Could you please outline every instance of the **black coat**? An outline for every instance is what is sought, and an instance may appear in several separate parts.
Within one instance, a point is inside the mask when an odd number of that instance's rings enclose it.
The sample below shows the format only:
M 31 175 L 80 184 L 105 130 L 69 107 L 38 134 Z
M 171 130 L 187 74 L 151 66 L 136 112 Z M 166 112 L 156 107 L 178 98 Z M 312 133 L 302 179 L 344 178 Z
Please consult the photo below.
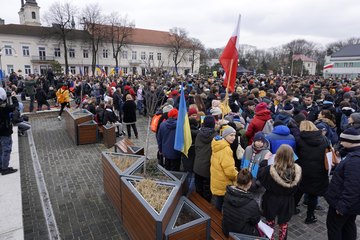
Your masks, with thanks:
M 321 131 L 300 131 L 300 136 L 297 140 L 297 150 L 299 159 L 297 160 L 297 164 L 301 165 L 302 171 L 302 179 L 300 184 L 300 188 L 304 193 L 308 193 L 319 196 L 322 196 L 325 192 L 328 186 L 328 174 L 325 168 L 324 160 L 325 158 L 325 150 L 329 145 L 325 137 L 323 136 Z
M 123 122 L 126 123 L 135 123 L 136 121 L 136 105 L 135 101 L 131 100 L 126 100 L 123 106 Z
M 210 161 L 212 152 L 211 143 L 213 139 L 217 134 L 215 130 L 211 128 L 207 128 L 203 127 L 203 129 L 202 127 L 197 135 L 195 142 L 195 152 L 194 169 L 193 169 L 195 173 L 201 176 L 206 178 L 210 178 Z
M 102 124 L 105 125 L 109 122 L 112 123 L 114 123 L 118 121 L 118 119 L 114 112 L 113 113 L 112 109 L 108 108 L 104 110 L 104 116 Z
M 360 147 L 355 147 L 347 149 L 348 154 L 340 163 L 336 168 L 326 193 L 325 198 L 331 207 L 332 207 L 339 211 L 341 214 L 360 215 L 360 160 Z
M 256 227 L 257 224 L 260 220 L 261 215 L 258 204 L 253 198 L 251 193 L 243 191 L 233 186 L 227 186 L 223 207 L 223 213 L 222 226 L 223 232 L 227 237 L 229 234 L 229 232 L 235 232 L 248 235 L 259 236 L 259 233 Z
M 298 188 L 299 183 L 301 178 L 301 167 L 295 163 L 295 177 L 293 181 L 289 183 L 280 177 L 273 166 L 274 165 L 268 166 L 262 171 L 258 175 L 258 179 L 266 190 L 263 196 L 262 206 L 263 212 L 263 216 L 268 220 L 274 220 L 277 216 L 278 220 L 278 224 L 287 223 L 291 218 L 294 213 L 295 208 L 295 204 L 294 195 Z

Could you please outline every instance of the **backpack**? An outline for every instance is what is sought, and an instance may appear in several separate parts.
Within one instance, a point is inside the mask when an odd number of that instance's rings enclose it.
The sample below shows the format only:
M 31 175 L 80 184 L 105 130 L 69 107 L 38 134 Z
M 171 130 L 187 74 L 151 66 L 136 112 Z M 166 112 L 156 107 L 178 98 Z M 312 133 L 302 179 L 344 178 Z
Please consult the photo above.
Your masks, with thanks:
M 341 116 L 340 127 L 341 131 L 344 131 L 346 127 L 348 124 L 348 118 L 343 112 Z
M 271 133 L 273 129 L 273 123 L 274 123 L 273 119 L 270 119 L 266 121 L 262 130 L 262 132 L 266 135 Z
M 58 91 L 59 94 L 57 94 L 57 100 L 59 104 L 60 102 L 60 104 L 65 102 L 65 95 L 64 94 L 66 90 L 62 91 L 61 90 L 60 88 Z
M 162 114 L 157 114 L 159 115 L 154 115 L 151 121 L 150 127 L 151 131 L 156 133 L 160 118 L 161 118 Z

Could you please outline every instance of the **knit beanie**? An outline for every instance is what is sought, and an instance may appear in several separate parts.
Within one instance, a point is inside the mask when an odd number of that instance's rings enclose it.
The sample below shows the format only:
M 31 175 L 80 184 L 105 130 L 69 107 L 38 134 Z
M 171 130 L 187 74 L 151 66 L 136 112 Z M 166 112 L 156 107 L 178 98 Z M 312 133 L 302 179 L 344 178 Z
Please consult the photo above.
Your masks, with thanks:
M 167 113 L 174 108 L 173 107 L 172 105 L 165 105 L 162 110 L 164 112 L 162 113 Z
M 168 116 L 169 118 L 173 118 L 177 119 L 178 115 L 178 110 L 175 108 L 171 109 L 168 113 Z
M 264 142 L 265 144 L 266 140 L 265 136 L 263 132 L 259 131 L 260 132 L 257 132 L 254 136 L 253 142 L 260 141 Z
M 294 108 L 292 104 L 288 103 L 286 103 L 283 109 L 283 111 L 288 113 L 291 114 L 293 113 Z
M 235 129 L 229 126 L 226 126 L 222 132 L 222 135 L 220 135 L 224 138 L 230 134 L 235 133 L 236 133 Z
M 174 99 L 172 98 L 168 98 L 166 102 L 168 102 L 166 103 L 172 106 L 174 106 Z
M 255 111 L 256 112 L 257 112 L 267 109 L 267 104 L 264 102 L 259 103 L 257 106 L 256 104 Z
M 344 142 L 353 143 L 360 143 L 360 135 L 358 131 L 354 128 L 352 127 L 342 131 L 344 132 L 340 134 L 340 141 Z
M 360 113 L 352 113 L 350 116 L 352 119 L 354 123 L 360 123 Z
M 212 107 L 214 108 L 215 107 L 219 107 L 220 105 L 220 101 L 218 100 L 212 100 Z
M 193 114 L 197 114 L 197 110 L 194 108 L 189 108 L 188 112 L 188 116 L 195 115 Z
M 215 108 L 211 108 L 210 113 L 215 116 L 223 114 L 222 113 L 222 112 L 220 108 L 218 107 L 213 107 Z
M 215 126 L 215 118 L 213 116 L 207 115 L 209 116 L 205 116 L 203 123 L 203 126 L 209 128 L 214 128 Z

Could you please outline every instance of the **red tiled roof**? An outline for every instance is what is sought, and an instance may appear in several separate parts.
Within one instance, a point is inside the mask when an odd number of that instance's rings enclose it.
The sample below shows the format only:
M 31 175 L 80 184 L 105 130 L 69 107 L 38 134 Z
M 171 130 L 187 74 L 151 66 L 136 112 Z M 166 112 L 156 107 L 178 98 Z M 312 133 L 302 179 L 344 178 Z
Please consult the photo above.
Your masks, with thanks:
M 305 62 L 315 62 L 317 61 L 313 59 L 304 55 L 305 54 L 297 54 L 295 55 L 294 53 L 293 58 L 293 60 L 298 61 L 296 60 L 301 60 Z

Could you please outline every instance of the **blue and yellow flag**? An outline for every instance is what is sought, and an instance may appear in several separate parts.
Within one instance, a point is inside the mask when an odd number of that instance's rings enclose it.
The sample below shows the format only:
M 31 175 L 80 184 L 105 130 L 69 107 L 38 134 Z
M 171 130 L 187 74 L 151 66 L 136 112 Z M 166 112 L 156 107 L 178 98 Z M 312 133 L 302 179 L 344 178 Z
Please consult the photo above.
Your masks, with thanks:
M 186 106 L 183 84 L 181 86 L 181 92 L 179 109 L 177 122 L 175 138 L 174 149 L 180 151 L 187 157 L 188 155 L 188 151 L 192 143 L 192 140 L 190 126 L 187 109 Z
M 111 68 L 109 75 L 113 76 L 114 74 L 115 76 L 115 68 Z
M 100 76 L 102 73 L 101 69 L 99 65 L 96 65 L 95 71 L 96 70 L 98 76 Z

